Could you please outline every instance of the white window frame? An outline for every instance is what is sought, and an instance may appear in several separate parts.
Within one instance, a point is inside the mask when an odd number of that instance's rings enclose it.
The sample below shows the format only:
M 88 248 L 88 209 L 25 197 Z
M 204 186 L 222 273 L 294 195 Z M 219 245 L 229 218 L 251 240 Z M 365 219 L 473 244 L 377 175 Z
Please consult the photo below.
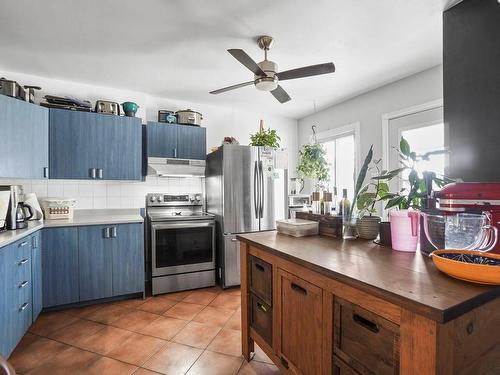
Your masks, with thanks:
M 322 143 L 334 140 L 343 137 L 343 136 L 354 135 L 355 153 L 355 171 L 354 176 L 357 176 L 360 168 L 361 153 L 360 140 L 360 130 L 361 126 L 360 122 L 354 122 L 343 126 L 330 129 L 316 133 L 316 139 L 318 143 Z M 354 180 L 354 185 L 356 182 Z

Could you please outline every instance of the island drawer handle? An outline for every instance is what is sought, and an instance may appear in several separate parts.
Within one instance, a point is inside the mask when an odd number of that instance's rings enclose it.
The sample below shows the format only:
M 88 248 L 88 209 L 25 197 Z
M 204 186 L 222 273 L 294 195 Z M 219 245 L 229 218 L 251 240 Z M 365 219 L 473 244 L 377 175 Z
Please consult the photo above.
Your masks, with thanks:
M 352 317 L 354 322 L 363 327 L 375 333 L 379 333 L 379 328 L 377 324 L 359 315 L 360 314 L 353 313 Z
M 305 295 L 307 295 L 307 290 L 304 288 L 292 282 L 291 284 L 291 288 L 296 291 L 301 293 Z
M 258 308 L 265 312 L 267 312 L 267 308 L 262 304 L 259 302 L 257 302 L 257 304 Z
M 257 263 L 255 263 L 255 266 L 259 271 L 264 272 L 265 270 L 263 266 Z
M 280 361 L 284 368 L 285 367 L 287 370 L 289 367 L 289 365 L 287 360 L 282 357 L 280 357 Z

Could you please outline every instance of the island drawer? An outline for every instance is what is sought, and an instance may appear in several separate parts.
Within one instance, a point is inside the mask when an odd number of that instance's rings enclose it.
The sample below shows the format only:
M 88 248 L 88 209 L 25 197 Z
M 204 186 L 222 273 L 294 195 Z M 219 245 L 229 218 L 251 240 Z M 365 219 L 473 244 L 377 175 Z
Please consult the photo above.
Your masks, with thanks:
M 339 357 L 334 356 L 333 363 L 333 375 L 360 375 L 359 373 L 350 367 L 344 362 L 338 358 Z
M 250 256 L 250 276 L 249 274 L 250 289 L 253 293 L 261 298 L 267 305 L 272 306 L 272 265 L 254 256 Z
M 272 328 L 273 324 L 272 315 L 272 308 L 261 299 L 252 293 L 250 296 L 251 311 L 250 318 L 250 326 L 272 347 Z
M 395 324 L 367 310 L 340 298 L 336 297 L 334 304 L 334 354 L 346 363 L 355 371 L 362 373 L 371 373 L 383 375 L 390 375 L 399 374 L 399 327 Z

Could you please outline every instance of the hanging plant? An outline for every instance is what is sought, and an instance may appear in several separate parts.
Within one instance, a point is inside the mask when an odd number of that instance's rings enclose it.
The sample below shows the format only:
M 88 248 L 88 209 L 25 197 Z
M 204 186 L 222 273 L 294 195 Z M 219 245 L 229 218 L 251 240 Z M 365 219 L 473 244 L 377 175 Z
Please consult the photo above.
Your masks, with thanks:
M 264 129 L 263 120 L 260 120 L 260 127 L 258 132 L 250 135 L 250 146 L 265 146 L 277 149 L 280 147 L 279 141 L 282 139 L 277 134 L 276 130 L 268 128 L 268 130 Z
M 297 167 L 297 172 L 300 179 L 308 179 L 316 181 L 316 188 L 322 187 L 329 179 L 329 164 L 326 158 L 326 151 L 322 145 L 317 142 L 315 135 L 315 126 L 312 127 L 313 135 L 313 143 L 303 145 L 299 153 L 300 161 Z

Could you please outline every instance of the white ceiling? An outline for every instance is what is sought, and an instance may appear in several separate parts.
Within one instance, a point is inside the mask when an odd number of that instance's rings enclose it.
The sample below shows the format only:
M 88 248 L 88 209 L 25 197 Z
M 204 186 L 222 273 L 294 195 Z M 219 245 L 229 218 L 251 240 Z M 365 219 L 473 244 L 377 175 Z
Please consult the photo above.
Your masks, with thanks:
M 300 118 L 312 112 L 314 102 L 321 108 L 441 63 L 442 45 L 442 12 L 448 0 L 212 0 L 114 0 L 0 0 L 0 69 L 139 91 L 159 96 L 189 101 L 247 108 L 289 117 Z M 252 86 L 215 96 L 207 93 L 211 90 L 252 79 L 252 74 L 225 51 L 229 48 L 242 48 L 258 62 L 263 56 L 254 39 L 263 33 L 275 37 L 275 44 L 269 55 L 282 70 L 331 61 L 336 65 L 336 72 L 328 75 L 283 82 L 282 87 L 292 96 L 292 101 L 281 105 L 268 93 L 258 91 Z

